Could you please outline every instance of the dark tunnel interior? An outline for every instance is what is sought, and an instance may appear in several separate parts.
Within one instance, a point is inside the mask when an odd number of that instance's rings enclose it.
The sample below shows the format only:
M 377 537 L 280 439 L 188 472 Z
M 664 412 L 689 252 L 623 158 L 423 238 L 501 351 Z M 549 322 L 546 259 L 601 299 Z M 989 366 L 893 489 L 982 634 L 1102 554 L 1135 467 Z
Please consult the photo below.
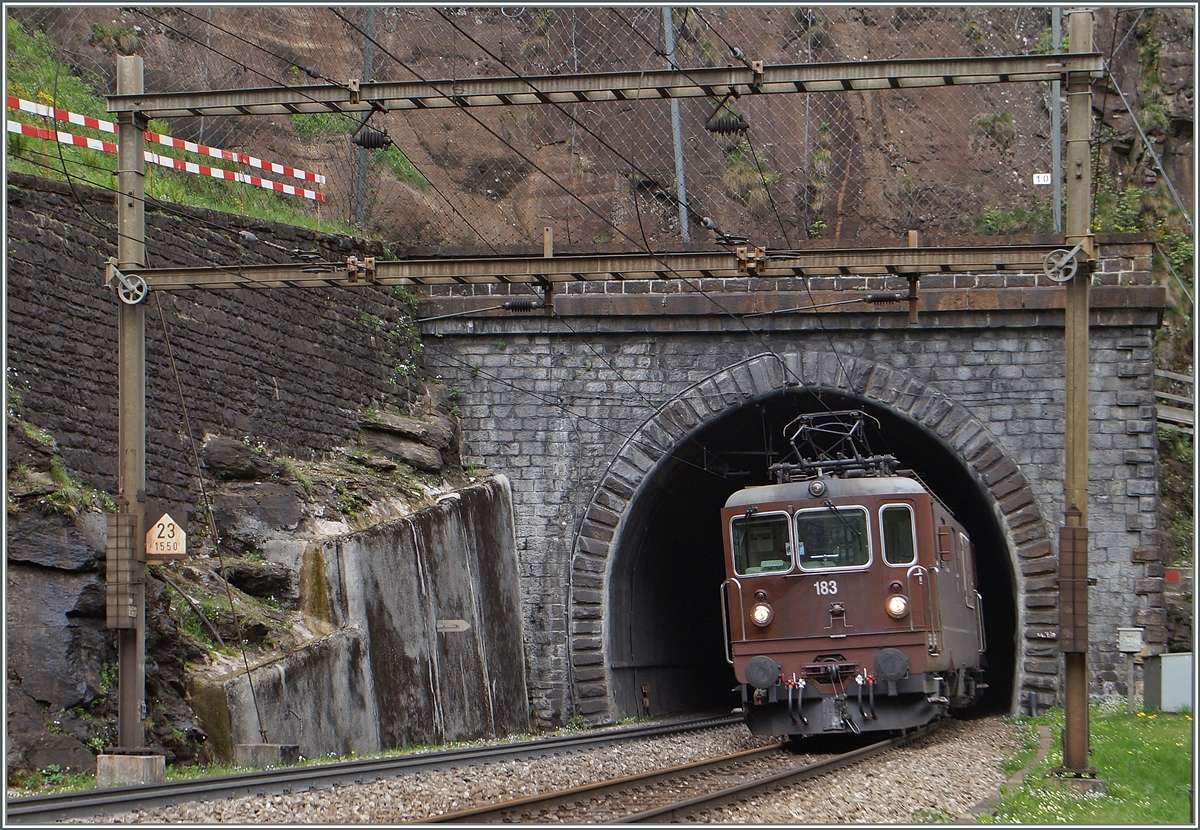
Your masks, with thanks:
M 609 612 L 610 650 L 614 700 L 619 717 L 725 711 L 739 705 L 733 672 L 726 660 L 719 587 L 725 576 L 718 514 L 729 495 L 742 487 L 770 483 L 767 468 L 791 450 L 782 430 L 797 414 L 860 408 L 879 422 L 877 427 L 868 420 L 871 451 L 896 455 L 902 468 L 912 468 L 967 528 L 976 547 L 978 581 L 984 604 L 989 688 L 975 713 L 1009 712 L 1014 692 L 1016 649 L 1015 578 L 1000 526 L 981 487 L 972 480 L 963 462 L 925 429 L 891 411 L 840 395 L 791 390 L 741 407 L 698 429 L 657 465 L 635 496 L 615 541 Z

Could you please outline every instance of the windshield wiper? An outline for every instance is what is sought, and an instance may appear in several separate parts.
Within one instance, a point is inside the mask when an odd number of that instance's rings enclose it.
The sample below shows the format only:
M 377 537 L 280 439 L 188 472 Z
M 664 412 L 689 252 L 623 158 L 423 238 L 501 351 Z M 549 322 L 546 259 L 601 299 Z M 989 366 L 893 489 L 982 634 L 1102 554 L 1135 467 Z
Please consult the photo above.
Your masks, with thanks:
M 856 537 L 861 536 L 861 531 L 857 528 L 843 515 L 841 511 L 831 500 L 827 498 L 821 503 L 834 512 L 839 519 Z

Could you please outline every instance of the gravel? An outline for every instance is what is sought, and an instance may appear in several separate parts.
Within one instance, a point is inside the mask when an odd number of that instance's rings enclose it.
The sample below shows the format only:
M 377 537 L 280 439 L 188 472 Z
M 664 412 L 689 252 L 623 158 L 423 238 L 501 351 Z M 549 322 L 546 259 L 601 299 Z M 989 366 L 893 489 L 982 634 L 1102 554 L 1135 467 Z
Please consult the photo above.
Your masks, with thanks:
M 1020 745 L 1016 728 L 997 716 L 971 721 L 952 721 L 930 736 L 918 740 L 901 750 L 832 773 L 703 817 L 705 821 L 728 823 L 784 824 L 807 823 L 924 823 L 932 821 L 952 821 L 971 816 L 973 807 L 996 795 L 1008 778 L 1000 765 L 1015 754 Z
M 627 775 L 742 750 L 772 742 L 772 738 L 751 736 L 742 725 L 635 742 L 526 761 L 513 761 L 407 775 L 393 779 L 308 792 L 190 803 L 87 819 L 86 823 L 318 823 L 327 824 L 404 822 L 433 815 Z M 996 794 L 1005 777 L 1000 765 L 1018 748 L 1016 729 L 998 716 L 969 722 L 954 722 L 903 750 L 696 819 L 724 823 L 902 823 L 967 815 L 973 806 Z

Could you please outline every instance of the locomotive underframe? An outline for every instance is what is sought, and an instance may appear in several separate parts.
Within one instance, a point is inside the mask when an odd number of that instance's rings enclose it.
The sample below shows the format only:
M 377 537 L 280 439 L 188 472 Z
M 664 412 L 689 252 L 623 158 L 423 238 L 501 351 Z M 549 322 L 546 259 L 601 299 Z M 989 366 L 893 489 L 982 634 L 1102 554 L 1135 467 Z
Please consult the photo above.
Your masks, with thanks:
M 752 734 L 797 736 L 884 731 L 902 731 L 943 716 L 951 709 L 969 705 L 987 685 L 981 682 L 982 672 L 969 667 L 959 672 L 912 675 L 896 681 L 858 680 L 853 676 L 847 683 L 792 682 L 785 680 L 765 689 L 759 689 L 750 684 L 739 684 L 745 721 Z

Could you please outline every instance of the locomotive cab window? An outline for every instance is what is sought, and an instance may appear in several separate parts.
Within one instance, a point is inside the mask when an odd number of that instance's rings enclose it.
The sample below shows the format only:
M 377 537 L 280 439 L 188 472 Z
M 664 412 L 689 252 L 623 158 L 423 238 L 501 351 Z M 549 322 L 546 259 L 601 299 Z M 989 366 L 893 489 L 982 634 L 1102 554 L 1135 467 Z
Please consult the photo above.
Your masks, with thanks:
M 790 536 L 788 516 L 784 513 L 735 518 L 731 523 L 734 565 L 737 574 L 744 575 L 789 571 L 792 566 L 792 545 Z
M 848 506 L 801 511 L 796 514 L 797 554 L 799 564 L 803 570 L 813 570 L 865 566 L 870 560 L 867 511 L 862 507 Z
M 886 505 L 881 511 L 882 540 L 885 560 L 889 565 L 900 566 L 913 564 L 916 560 L 914 521 L 913 510 L 907 505 Z

